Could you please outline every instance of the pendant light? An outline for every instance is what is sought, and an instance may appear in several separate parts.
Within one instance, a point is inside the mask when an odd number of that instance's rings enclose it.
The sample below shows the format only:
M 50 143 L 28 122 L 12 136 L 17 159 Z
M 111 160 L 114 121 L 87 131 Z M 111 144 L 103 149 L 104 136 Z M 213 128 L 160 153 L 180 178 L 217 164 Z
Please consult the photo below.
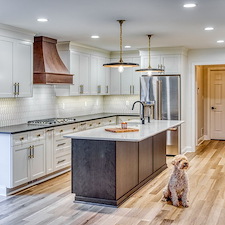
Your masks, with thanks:
M 123 62 L 122 55 L 123 51 L 122 53 L 122 25 L 125 20 L 116 20 L 119 22 L 120 26 L 120 58 L 119 62 L 115 62 L 104 64 L 102 65 L 105 67 L 119 68 L 118 69 L 118 70 L 121 74 L 124 70 L 124 67 L 138 67 L 139 65 L 139 64 L 127 62 Z
M 151 72 L 164 72 L 164 69 L 160 68 L 152 68 L 150 64 L 150 40 L 152 35 L 147 35 L 149 39 L 149 46 L 148 50 L 149 64 L 148 68 L 140 69 L 136 70 L 136 72 L 147 72 L 149 76 L 153 73 Z

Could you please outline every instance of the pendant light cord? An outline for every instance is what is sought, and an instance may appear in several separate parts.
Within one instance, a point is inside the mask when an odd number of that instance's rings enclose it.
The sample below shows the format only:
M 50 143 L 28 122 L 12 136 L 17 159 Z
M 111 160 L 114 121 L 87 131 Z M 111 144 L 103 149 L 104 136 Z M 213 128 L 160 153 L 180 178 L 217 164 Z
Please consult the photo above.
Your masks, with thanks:
M 123 63 L 122 56 L 123 51 L 122 50 L 122 25 L 125 20 L 118 20 L 118 21 L 120 24 L 120 61 L 119 62 Z
M 149 41 L 149 50 L 148 48 L 149 54 L 149 64 L 148 68 L 151 69 L 150 60 L 150 39 L 152 35 L 148 35 Z

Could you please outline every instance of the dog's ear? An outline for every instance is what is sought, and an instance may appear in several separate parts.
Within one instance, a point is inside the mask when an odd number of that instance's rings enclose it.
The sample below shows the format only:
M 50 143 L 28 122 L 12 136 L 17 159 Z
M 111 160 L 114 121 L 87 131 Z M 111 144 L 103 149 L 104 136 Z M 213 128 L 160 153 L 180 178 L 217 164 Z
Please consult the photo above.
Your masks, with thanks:
M 173 159 L 171 163 L 173 165 L 175 165 L 175 161 L 177 160 Z

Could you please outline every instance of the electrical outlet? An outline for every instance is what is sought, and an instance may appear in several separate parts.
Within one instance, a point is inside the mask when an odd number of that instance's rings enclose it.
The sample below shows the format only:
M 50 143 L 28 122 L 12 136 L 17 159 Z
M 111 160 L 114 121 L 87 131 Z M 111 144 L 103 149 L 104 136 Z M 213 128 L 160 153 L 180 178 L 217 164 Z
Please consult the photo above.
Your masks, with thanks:
M 84 104 L 85 108 L 87 105 L 87 101 L 85 101 Z

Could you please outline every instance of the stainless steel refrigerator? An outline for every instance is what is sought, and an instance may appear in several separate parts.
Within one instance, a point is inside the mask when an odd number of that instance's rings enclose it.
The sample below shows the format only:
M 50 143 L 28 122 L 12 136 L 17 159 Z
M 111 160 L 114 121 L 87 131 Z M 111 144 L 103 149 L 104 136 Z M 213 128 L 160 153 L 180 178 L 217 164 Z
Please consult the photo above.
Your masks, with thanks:
M 155 75 L 151 76 L 142 76 L 140 79 L 141 88 L 140 86 L 140 101 L 146 104 L 153 104 L 153 119 L 162 120 L 180 120 L 181 116 L 180 115 L 180 75 Z M 180 154 L 180 127 L 175 127 L 167 131 L 167 144 L 166 155 L 175 155 Z

